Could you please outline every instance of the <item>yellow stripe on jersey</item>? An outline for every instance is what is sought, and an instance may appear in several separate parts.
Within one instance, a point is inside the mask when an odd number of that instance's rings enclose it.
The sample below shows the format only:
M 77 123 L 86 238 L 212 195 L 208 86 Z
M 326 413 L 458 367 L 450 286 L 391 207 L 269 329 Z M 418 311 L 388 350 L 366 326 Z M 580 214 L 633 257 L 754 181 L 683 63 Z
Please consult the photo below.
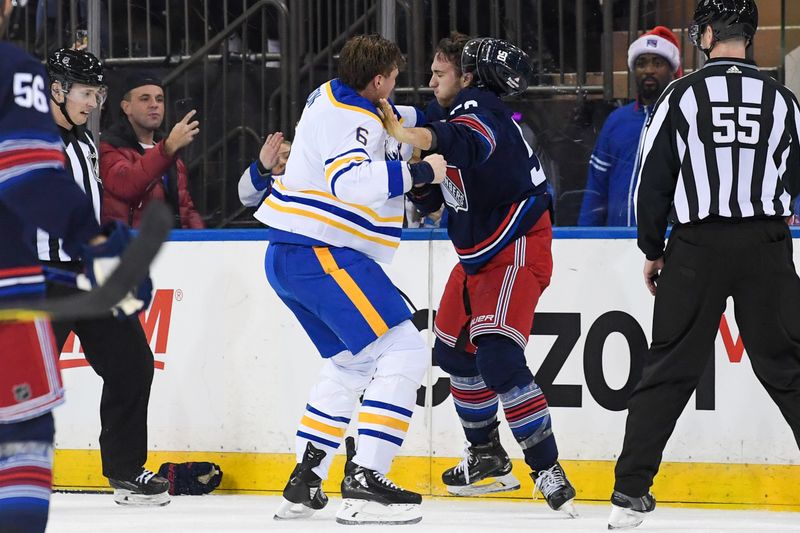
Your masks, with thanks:
M 378 121 L 382 128 L 383 124 L 378 115 L 370 111 L 360 107 L 346 104 L 340 102 L 336 100 L 332 92 L 331 87 L 331 82 L 327 82 L 324 86 L 327 95 L 331 103 L 336 107 L 344 109 L 361 113 L 366 115 Z
M 403 216 L 393 217 L 383 217 L 373 210 L 363 205 L 345 202 L 333 195 L 323 191 L 309 190 L 290 191 L 278 180 L 274 180 L 273 187 L 280 191 L 289 193 L 293 192 L 317 196 L 332 200 L 338 203 L 358 210 L 368 215 L 373 221 L 380 222 L 402 224 L 403 220 Z
M 330 182 L 332 176 L 338 168 L 352 161 L 364 161 L 368 158 L 358 155 L 339 159 L 334 162 L 330 165 L 325 173 L 326 181 Z
M 302 216 L 319 221 L 356 236 L 356 237 L 388 247 L 395 248 L 399 248 L 399 242 L 392 241 L 378 237 L 371 236 L 358 231 L 348 226 L 337 221 L 324 216 L 297 208 L 279 205 L 273 201 L 269 196 L 264 200 L 264 204 L 280 212 Z
M 391 428 L 402 431 L 407 432 L 410 423 L 392 417 L 380 415 L 372 413 L 361 412 L 359 415 L 359 422 L 362 422 L 370 424 L 382 425 Z
M 345 428 L 342 428 L 326 424 L 318 421 L 307 416 L 304 416 L 301 420 L 300 424 L 315 430 L 340 438 L 344 436 L 345 432 Z
M 380 336 L 387 332 L 389 328 L 385 322 L 358 285 L 352 278 L 347 271 L 341 269 L 340 270 L 328 247 L 312 247 L 325 273 L 330 274 L 363 317 L 376 335 Z

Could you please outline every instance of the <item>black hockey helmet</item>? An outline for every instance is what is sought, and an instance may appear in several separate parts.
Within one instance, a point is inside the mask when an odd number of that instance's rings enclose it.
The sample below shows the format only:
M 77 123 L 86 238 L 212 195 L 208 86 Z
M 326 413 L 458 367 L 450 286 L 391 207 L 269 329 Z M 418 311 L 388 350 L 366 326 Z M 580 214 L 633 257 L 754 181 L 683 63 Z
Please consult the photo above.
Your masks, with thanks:
M 715 44 L 720 41 L 743 36 L 749 47 L 758 27 L 758 10 L 754 0 L 700 0 L 697 6 L 691 23 L 689 27 L 689 35 L 695 46 L 708 55 Z M 701 43 L 702 34 L 707 26 L 711 26 L 713 33 L 713 40 L 710 48 L 703 49 Z
M 511 96 L 524 92 L 528 86 L 528 79 L 532 70 L 527 54 L 515 45 L 503 40 L 492 38 L 477 38 L 469 41 L 465 44 L 461 57 L 461 68 L 463 73 L 473 73 L 475 80 L 475 86 L 487 88 L 500 96 Z
M 63 48 L 55 51 L 47 59 L 47 72 L 51 81 L 60 81 L 65 90 L 69 90 L 69 85 L 73 83 L 79 83 L 90 86 L 105 86 L 102 62 L 95 56 L 86 51 Z

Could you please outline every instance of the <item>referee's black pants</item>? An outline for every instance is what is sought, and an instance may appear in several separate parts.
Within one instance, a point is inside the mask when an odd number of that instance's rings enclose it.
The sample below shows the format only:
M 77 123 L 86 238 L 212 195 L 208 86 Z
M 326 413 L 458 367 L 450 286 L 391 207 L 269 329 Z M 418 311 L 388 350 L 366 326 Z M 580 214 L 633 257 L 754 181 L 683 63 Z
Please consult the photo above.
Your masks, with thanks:
M 658 281 L 654 307 L 652 344 L 645 357 L 643 374 L 628 403 L 628 415 L 623 447 L 615 469 L 615 489 L 629 496 L 640 497 L 647 493 L 658 470 L 666 443 L 711 358 L 721 316 L 729 296 L 734 298 L 736 321 L 755 374 L 787 420 L 800 447 L 800 282 L 792 260 L 792 241 L 788 226 L 781 220 L 750 220 L 734 222 L 717 221 L 675 227 L 667 245 L 664 268 Z
M 147 414 L 154 369 L 154 358 L 141 324 L 136 316 L 119 320 L 110 314 L 100 318 L 53 322 L 52 326 L 55 334 L 57 346 L 61 349 L 71 330 L 80 340 L 86 360 L 103 380 L 103 386 L 100 407 L 101 430 L 99 440 L 102 461 L 103 475 L 113 479 L 128 479 L 139 474 L 147 459 Z M 76 293 L 77 289 L 48 283 L 47 297 L 58 297 Z M 62 263 L 52 262 L 47 264 L 54 267 L 76 271 L 81 268 L 74 263 Z

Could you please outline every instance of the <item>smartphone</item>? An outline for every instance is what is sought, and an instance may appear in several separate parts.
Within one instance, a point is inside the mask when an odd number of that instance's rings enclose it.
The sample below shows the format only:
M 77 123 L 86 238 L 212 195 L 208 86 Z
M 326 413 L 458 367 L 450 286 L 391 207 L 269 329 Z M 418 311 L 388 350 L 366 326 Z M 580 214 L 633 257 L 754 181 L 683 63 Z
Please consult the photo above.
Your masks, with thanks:
M 193 98 L 190 97 L 177 100 L 173 103 L 174 115 L 174 124 L 180 121 L 193 109 L 197 111 L 189 122 L 200 121 L 200 111 Z

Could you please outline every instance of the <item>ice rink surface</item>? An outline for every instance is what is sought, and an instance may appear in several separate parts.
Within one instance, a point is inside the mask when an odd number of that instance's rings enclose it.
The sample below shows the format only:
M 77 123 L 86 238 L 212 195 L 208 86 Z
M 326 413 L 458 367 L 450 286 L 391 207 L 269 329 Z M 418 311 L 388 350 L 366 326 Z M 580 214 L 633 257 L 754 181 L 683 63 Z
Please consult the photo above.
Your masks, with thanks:
M 184 533 L 305 532 L 321 533 L 352 530 L 356 533 L 369 531 L 412 532 L 493 533 L 499 531 L 535 533 L 564 532 L 594 532 L 607 531 L 607 518 L 611 504 L 577 503 L 580 518 L 571 519 L 549 510 L 544 503 L 506 501 L 482 499 L 427 498 L 423 502 L 423 520 L 414 526 L 341 526 L 334 519 L 340 500 L 332 496 L 329 506 L 310 519 L 290 522 L 273 521 L 273 512 L 281 499 L 277 496 L 215 495 L 199 497 L 176 497 L 168 506 L 161 508 L 132 508 L 115 505 L 110 494 L 53 494 L 48 533 Z M 800 531 L 800 513 L 763 511 L 713 510 L 660 506 L 635 532 L 751 532 Z

